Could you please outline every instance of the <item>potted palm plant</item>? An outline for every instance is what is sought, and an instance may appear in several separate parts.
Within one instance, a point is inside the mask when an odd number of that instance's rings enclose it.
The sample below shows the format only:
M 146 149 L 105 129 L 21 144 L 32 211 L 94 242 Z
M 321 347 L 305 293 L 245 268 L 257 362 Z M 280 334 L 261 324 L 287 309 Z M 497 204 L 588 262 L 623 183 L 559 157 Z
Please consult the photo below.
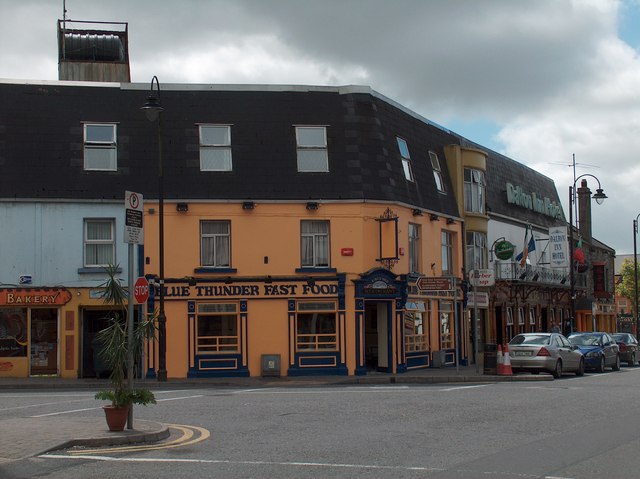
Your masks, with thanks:
M 96 341 L 101 347 L 99 355 L 111 372 L 109 378 L 112 387 L 95 393 L 95 398 L 101 400 L 109 400 L 111 404 L 103 406 L 109 430 L 114 431 L 122 431 L 126 423 L 129 409 L 134 404 L 147 405 L 156 403 L 154 395 L 149 389 L 129 389 L 126 373 L 129 357 L 129 346 L 126 323 L 126 304 L 127 292 L 116 275 L 119 267 L 111 265 L 105 268 L 108 278 L 101 287 L 104 289 L 103 302 L 113 307 L 109 317 L 109 326 L 97 333 Z M 155 314 L 140 320 L 134 327 L 133 348 L 134 362 L 141 357 L 145 341 L 155 337 Z

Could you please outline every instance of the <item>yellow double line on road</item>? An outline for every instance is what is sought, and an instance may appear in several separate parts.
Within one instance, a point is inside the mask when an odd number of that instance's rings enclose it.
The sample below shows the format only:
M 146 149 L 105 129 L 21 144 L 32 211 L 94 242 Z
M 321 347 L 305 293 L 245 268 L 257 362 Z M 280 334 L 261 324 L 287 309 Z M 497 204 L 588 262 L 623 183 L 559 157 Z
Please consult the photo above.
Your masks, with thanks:
M 84 455 L 100 453 L 136 452 L 141 451 L 168 449 L 187 446 L 204 441 L 210 437 L 210 432 L 206 429 L 200 427 L 174 424 L 167 424 L 168 427 L 182 432 L 182 436 L 175 440 L 166 443 L 117 447 L 111 448 L 88 449 L 69 451 L 69 454 L 76 455 Z M 194 438 L 196 431 L 200 434 Z

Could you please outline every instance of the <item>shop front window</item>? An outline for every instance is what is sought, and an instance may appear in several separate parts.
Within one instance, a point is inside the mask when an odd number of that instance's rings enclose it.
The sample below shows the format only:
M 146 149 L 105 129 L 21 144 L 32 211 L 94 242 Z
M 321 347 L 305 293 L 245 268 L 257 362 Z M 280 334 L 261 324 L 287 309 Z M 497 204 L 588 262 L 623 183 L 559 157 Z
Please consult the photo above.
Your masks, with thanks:
M 405 341 L 405 352 L 423 351 L 427 351 L 427 336 L 425 332 L 425 304 L 422 302 L 416 302 L 414 303 L 407 303 L 407 309 L 404 315 Z
M 235 353 L 239 352 L 238 321 L 237 304 L 233 303 L 224 304 L 212 303 L 203 303 L 198 305 L 197 326 L 197 336 L 196 340 L 197 354 Z
M 27 323 L 27 312 L 26 308 L 0 308 L 0 357 L 27 357 L 27 338 L 28 334 Z M 0 371 L 2 371 L 3 364 L 0 364 Z
M 299 351 L 316 351 L 337 350 L 337 325 L 335 307 L 335 302 L 329 301 L 327 302 L 302 302 L 297 304 L 296 331 L 296 349 Z
M 441 345 L 441 349 L 451 349 L 454 347 L 453 326 L 454 315 L 453 312 L 453 305 L 448 302 L 442 302 L 439 307 L 440 317 Z

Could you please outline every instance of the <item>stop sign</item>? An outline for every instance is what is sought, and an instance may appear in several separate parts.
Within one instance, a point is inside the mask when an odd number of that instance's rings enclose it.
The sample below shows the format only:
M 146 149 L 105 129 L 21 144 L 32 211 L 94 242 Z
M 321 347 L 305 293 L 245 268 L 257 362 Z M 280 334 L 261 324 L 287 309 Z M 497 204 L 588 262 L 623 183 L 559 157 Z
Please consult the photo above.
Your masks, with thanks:
M 149 295 L 149 283 L 145 277 L 138 277 L 135 282 L 133 292 L 136 305 L 137 304 L 141 304 L 147 302 Z

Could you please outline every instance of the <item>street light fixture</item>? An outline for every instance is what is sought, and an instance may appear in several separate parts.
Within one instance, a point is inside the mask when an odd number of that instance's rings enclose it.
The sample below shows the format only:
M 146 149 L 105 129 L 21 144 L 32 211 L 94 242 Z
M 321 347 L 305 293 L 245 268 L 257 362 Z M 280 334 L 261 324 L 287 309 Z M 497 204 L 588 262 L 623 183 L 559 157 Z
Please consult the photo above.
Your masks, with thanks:
M 596 200 L 597 204 L 601 205 L 607 197 L 604 193 L 599 180 L 597 177 L 591 174 L 584 174 L 574 179 L 573 185 L 569 187 L 569 234 L 570 256 L 569 260 L 570 274 L 570 303 L 571 307 L 570 326 L 570 332 L 574 332 L 576 319 L 575 302 L 576 297 L 575 286 L 575 276 L 573 263 L 574 259 L 573 224 L 573 205 L 575 202 L 576 191 L 575 190 L 577 181 L 582 178 L 588 176 L 594 178 L 598 183 L 598 187 L 595 194 L 593 194 L 592 199 Z
M 636 326 L 636 337 L 640 339 L 640 328 L 638 310 L 638 277 L 637 254 L 637 242 L 638 224 L 638 220 L 640 217 L 640 213 L 633 221 L 634 241 L 634 311 L 635 319 L 634 323 Z
M 167 381 L 166 360 L 166 318 L 164 306 L 164 281 L 165 277 L 164 272 L 164 190 L 163 169 L 162 146 L 162 129 L 161 112 L 164 110 L 161 105 L 160 98 L 160 85 L 157 76 L 154 76 L 151 81 L 149 96 L 144 106 L 139 109 L 144 111 L 149 121 L 153 122 L 157 122 L 158 146 L 158 195 L 159 229 L 159 302 L 158 325 L 158 359 L 157 381 Z M 157 93 L 154 93 L 154 82 L 156 86 Z

